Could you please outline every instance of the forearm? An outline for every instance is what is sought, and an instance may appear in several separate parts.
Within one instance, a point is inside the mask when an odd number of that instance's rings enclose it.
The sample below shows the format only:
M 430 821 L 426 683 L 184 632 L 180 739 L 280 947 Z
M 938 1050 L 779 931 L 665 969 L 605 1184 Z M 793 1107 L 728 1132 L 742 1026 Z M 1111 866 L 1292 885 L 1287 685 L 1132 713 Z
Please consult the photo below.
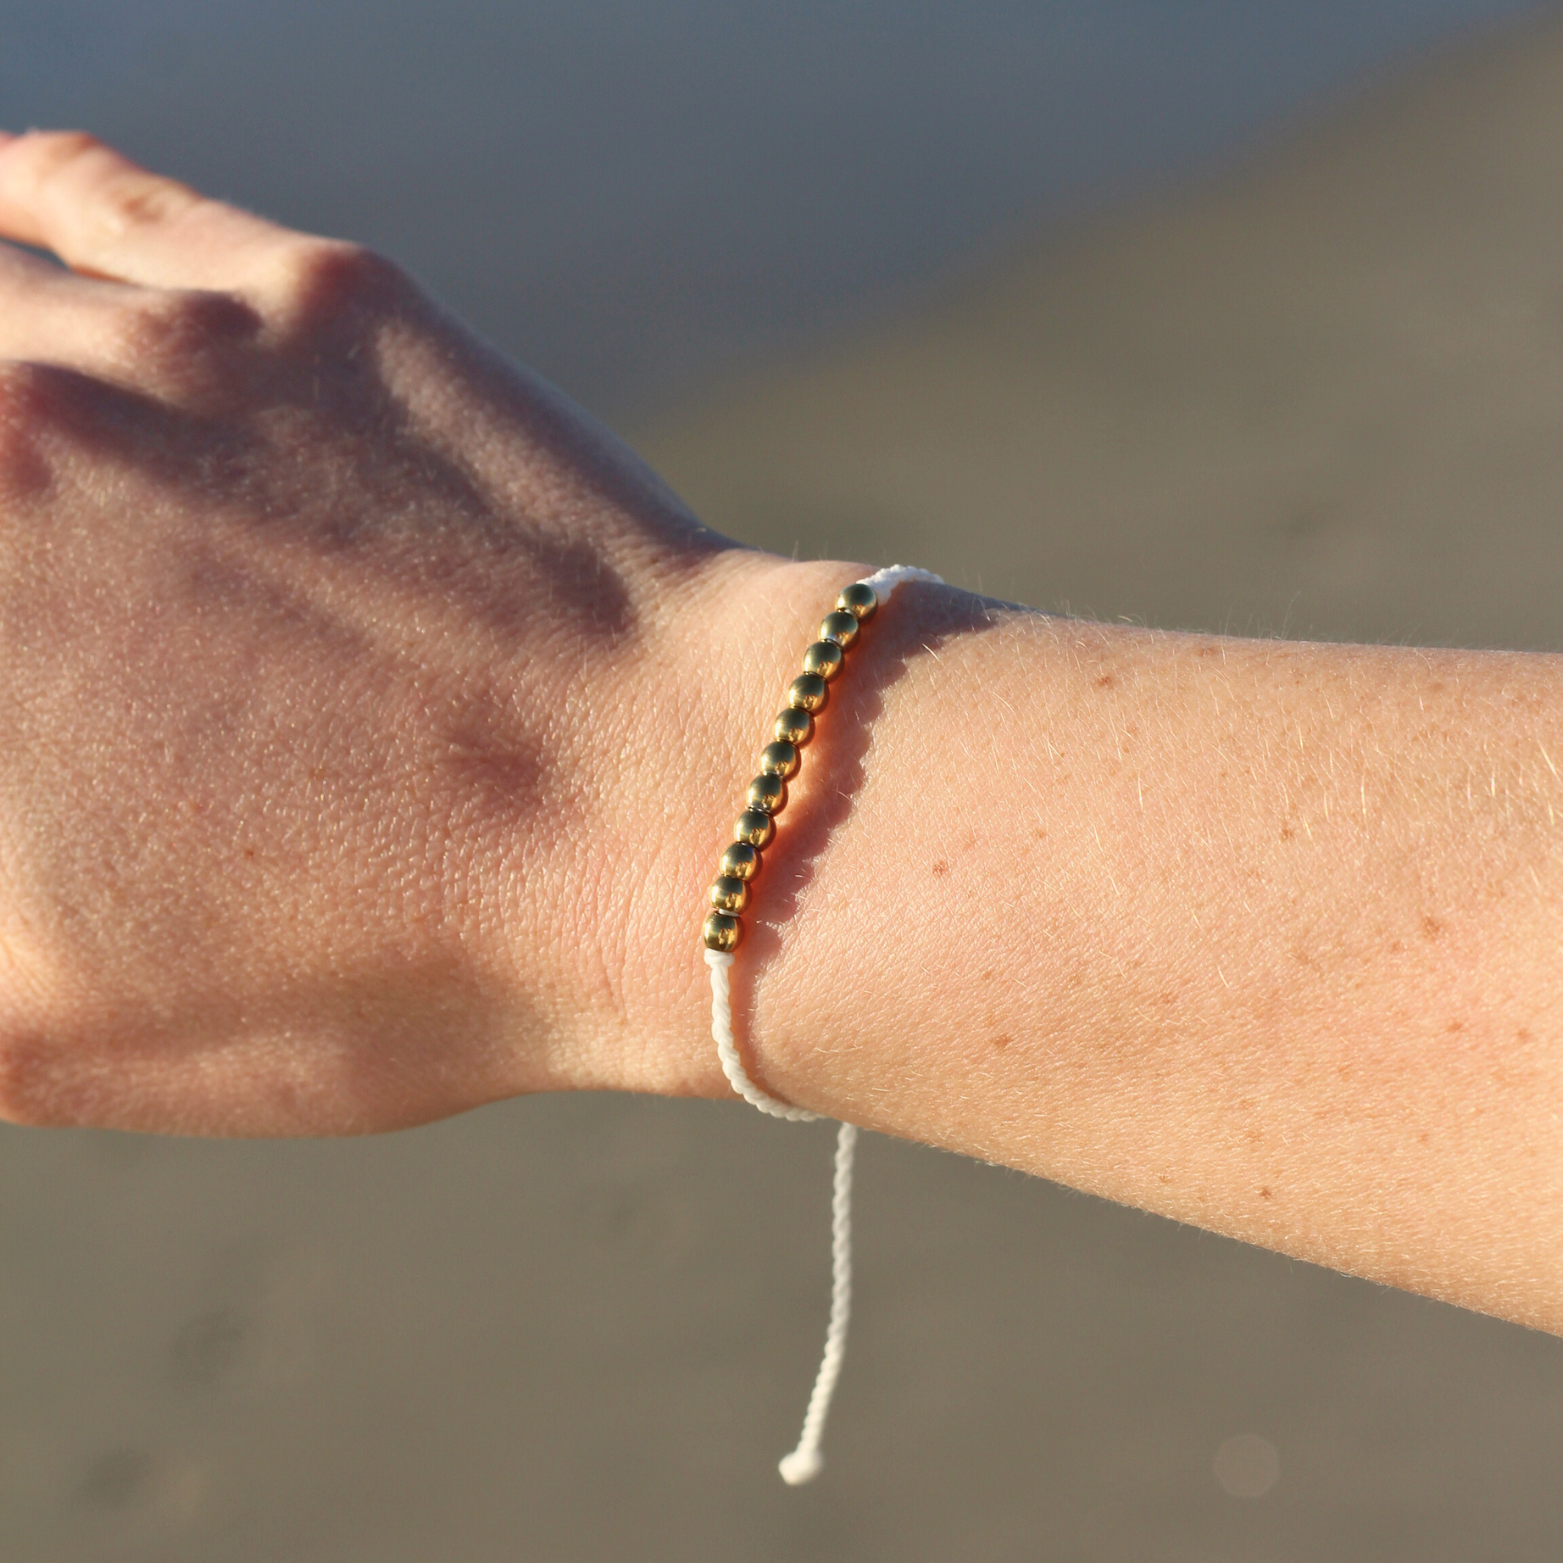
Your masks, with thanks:
M 1304 645 L 1171 635 L 974 608 L 971 599 L 913 588 L 886 614 L 834 698 L 762 877 L 734 995 L 756 1066 L 774 1091 L 837 1116 L 1015 1166 L 1294 1254 L 1548 1328 L 1563 1329 L 1563 1050 L 1557 962 L 1563 893 L 1554 814 L 1563 792 L 1548 755 L 1563 757 L 1563 662 L 1531 656 Z

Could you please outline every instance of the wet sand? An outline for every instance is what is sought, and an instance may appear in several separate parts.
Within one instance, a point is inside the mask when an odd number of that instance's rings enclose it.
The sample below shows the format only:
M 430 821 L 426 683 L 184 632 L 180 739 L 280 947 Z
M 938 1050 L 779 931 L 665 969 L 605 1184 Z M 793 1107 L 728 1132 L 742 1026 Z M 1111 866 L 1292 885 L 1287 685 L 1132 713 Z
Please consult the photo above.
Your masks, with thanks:
M 586 1097 L 513 1101 L 443 1125 L 365 1143 L 215 1145 L 88 1133 L 0 1132 L 0 1554 L 19 1563 L 508 1560 L 1262 1560 L 1404 1563 L 1553 1559 L 1563 1552 L 1563 1344 L 957 1159 L 871 1137 L 861 1155 L 858 1319 L 819 1484 L 789 1492 L 773 1472 L 796 1432 L 824 1325 L 829 1129 L 777 1126 L 738 1106 Z M 716 525 L 784 551 L 914 561 L 1008 597 L 1168 626 L 1542 647 L 1563 639 L 1563 28 L 1554 23 L 1424 67 L 1240 169 L 969 276 L 922 312 L 632 430 L 638 444 Z

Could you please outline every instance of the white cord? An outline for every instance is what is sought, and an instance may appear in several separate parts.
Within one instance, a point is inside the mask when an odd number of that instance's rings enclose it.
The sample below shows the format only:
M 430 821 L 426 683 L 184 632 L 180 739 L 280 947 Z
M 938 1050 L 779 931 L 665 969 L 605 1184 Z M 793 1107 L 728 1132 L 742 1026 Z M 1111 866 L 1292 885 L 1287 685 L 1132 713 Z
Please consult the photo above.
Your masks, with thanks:
M 886 600 L 901 583 L 915 580 L 937 585 L 945 584 L 942 578 L 932 572 L 916 567 L 901 565 L 893 565 L 882 569 L 865 578 L 862 583 L 871 587 L 882 601 Z
M 822 1441 L 830 1405 L 843 1362 L 851 1307 L 851 1200 L 854 1156 L 858 1129 L 844 1122 L 839 1126 L 835 1158 L 832 1203 L 832 1296 L 825 1346 L 796 1449 L 779 1461 L 780 1475 L 790 1485 L 801 1485 L 813 1479 L 823 1469 Z M 803 1122 L 818 1121 L 821 1115 L 779 1100 L 755 1084 L 745 1069 L 732 1029 L 729 973 L 734 961 L 733 954 L 704 948 L 704 958 L 709 969 L 712 993 L 712 1034 L 725 1075 L 736 1093 L 758 1110 L 787 1121 Z M 883 603 L 902 582 L 915 579 L 943 585 L 940 577 L 919 568 L 897 565 L 876 572 L 865 580 Z
M 855 1124 L 839 1124 L 834 1169 L 832 1207 L 832 1298 L 825 1346 L 796 1449 L 779 1461 L 779 1472 L 789 1485 L 800 1485 L 813 1479 L 823 1467 L 821 1447 L 828 1412 L 844 1357 L 851 1306 L 852 1264 L 851 1241 L 851 1204 L 854 1155 L 858 1132 Z
M 739 1054 L 732 1030 L 729 971 L 734 961 L 733 954 L 704 948 L 704 957 L 710 971 L 712 994 L 712 1034 L 725 1075 L 737 1094 L 757 1109 L 774 1117 L 796 1122 L 817 1122 L 819 1115 L 772 1097 L 750 1079 Z

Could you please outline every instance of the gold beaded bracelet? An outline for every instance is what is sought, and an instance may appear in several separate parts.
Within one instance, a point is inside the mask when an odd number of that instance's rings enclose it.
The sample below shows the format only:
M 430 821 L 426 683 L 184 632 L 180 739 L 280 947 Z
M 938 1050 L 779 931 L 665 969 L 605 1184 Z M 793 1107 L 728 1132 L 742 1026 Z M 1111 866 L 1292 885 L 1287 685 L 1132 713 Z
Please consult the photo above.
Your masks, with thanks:
M 799 772 L 802 750 L 813 737 L 815 717 L 829 702 L 829 684 L 841 673 L 847 651 L 857 642 L 862 628 L 901 582 L 915 578 L 942 585 L 937 576 L 911 567 L 895 566 L 847 586 L 821 624 L 818 638 L 805 652 L 803 673 L 788 686 L 787 705 L 774 722 L 772 741 L 761 751 L 760 772 L 752 781 L 734 832 L 736 839 L 722 853 L 702 931 L 705 963 L 709 969 L 712 993 L 712 1034 L 724 1072 L 737 1094 L 764 1113 L 792 1121 L 811 1121 L 820 1116 L 771 1096 L 753 1081 L 743 1064 L 733 1032 L 728 973 L 743 935 L 742 918 L 765 851 L 775 839 L 776 817 L 787 804 L 788 784 Z M 823 1466 L 821 1444 L 829 1407 L 844 1356 L 851 1297 L 851 1185 L 857 1128 L 842 1122 L 838 1131 L 832 1205 L 832 1298 L 824 1352 L 808 1406 L 798 1446 L 779 1463 L 782 1476 L 791 1486 L 811 1480 Z
M 843 670 L 846 653 L 858 640 L 861 625 L 872 619 L 878 607 L 878 595 L 866 580 L 846 586 L 819 627 L 819 638 L 805 650 L 802 674 L 793 680 L 787 692 L 787 705 L 773 723 L 773 740 L 760 752 L 759 773 L 749 785 L 745 806 L 736 823 L 733 842 L 721 855 L 716 878 L 709 891 L 710 911 L 701 930 L 706 948 L 731 954 L 744 936 L 742 917 L 762 863 L 762 855 L 775 836 L 776 818 L 786 806 L 789 783 L 800 770 L 802 749 L 812 740 L 816 716 L 828 704 L 829 686 Z

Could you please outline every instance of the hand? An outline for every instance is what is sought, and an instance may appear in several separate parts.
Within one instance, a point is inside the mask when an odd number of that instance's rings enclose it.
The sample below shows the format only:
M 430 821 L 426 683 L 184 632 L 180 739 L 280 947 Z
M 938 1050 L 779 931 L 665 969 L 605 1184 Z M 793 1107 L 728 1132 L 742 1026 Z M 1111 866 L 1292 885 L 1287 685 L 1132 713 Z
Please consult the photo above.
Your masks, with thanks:
M 354 246 L 294 234 L 143 171 L 85 136 L 38 134 L 0 139 L 0 236 L 56 253 L 69 271 L 0 244 L 0 1113 L 15 1120 L 211 1133 L 351 1132 L 401 1126 L 521 1090 L 577 1084 L 720 1091 L 703 1036 L 698 904 L 759 718 L 801 643 L 798 628 L 850 572 L 846 566 L 793 566 L 732 548 L 704 529 L 610 435 L 462 332 L 389 263 Z

